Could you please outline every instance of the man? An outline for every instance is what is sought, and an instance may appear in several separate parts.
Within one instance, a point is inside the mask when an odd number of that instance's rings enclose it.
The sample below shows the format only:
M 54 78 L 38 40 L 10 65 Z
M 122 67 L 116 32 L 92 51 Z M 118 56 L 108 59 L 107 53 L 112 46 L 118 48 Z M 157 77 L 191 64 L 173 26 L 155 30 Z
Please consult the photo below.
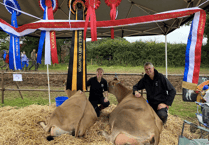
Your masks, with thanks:
M 36 49 L 33 49 L 33 51 L 31 53 L 32 64 L 29 69 L 30 70 L 35 64 L 35 72 L 37 70 L 37 66 L 36 57 L 37 59 L 36 54 Z
M 91 78 L 87 81 L 87 87 L 90 86 L 90 89 L 89 100 L 94 108 L 97 114 L 97 117 L 101 116 L 100 115 L 100 111 L 105 108 L 109 106 L 110 102 L 108 100 L 107 83 L 107 81 L 103 78 L 103 74 L 104 72 L 102 68 L 98 68 L 96 72 L 96 76 Z M 98 108 L 98 104 L 102 104 L 99 106 Z M 104 92 L 104 97 L 103 94 L 103 90 Z
M 152 63 L 148 62 L 144 64 L 145 73 L 146 73 L 142 79 L 135 85 L 133 87 L 133 94 L 137 97 L 141 97 L 141 94 L 137 90 L 146 89 L 147 95 L 147 99 L 151 107 L 152 107 L 159 117 L 163 122 L 165 124 L 167 120 L 167 111 L 169 107 L 167 106 L 171 106 L 173 101 L 176 94 L 176 90 L 175 89 L 169 81 L 163 74 L 159 73 L 158 72 L 154 67 Z

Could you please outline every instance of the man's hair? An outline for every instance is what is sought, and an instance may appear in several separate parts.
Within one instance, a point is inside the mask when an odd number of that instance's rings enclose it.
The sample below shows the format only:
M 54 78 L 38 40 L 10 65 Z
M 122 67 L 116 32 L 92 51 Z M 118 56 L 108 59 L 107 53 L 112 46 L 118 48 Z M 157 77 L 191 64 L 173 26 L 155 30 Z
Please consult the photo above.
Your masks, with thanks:
M 101 68 L 99 68 L 95 71 L 98 72 L 99 70 L 103 70 L 102 71 L 104 74 L 104 70 Z
M 150 62 L 146 62 L 144 65 L 144 67 L 149 65 L 153 67 L 153 64 Z

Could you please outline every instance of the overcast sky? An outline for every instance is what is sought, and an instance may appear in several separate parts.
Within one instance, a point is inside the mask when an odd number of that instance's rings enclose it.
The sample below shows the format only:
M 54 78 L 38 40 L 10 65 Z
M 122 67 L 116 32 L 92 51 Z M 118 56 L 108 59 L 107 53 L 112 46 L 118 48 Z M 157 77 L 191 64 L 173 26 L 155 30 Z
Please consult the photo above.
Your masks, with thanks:
M 175 43 L 182 43 L 187 44 L 188 37 L 190 29 L 190 26 L 181 26 L 181 27 L 175 30 L 167 35 L 167 42 L 170 43 L 174 44 Z M 146 36 L 130 37 L 123 37 L 130 42 L 140 41 L 140 40 L 144 42 L 149 41 L 154 41 L 159 43 L 161 42 L 165 42 L 165 36 L 163 35 L 158 35 L 154 36 Z M 208 43 L 207 42 L 207 38 L 204 38 L 203 41 L 204 44 Z M 86 41 L 91 41 L 91 38 L 87 38 Z
M 187 44 L 187 41 L 190 29 L 190 26 L 181 26 L 181 27 L 175 30 L 167 35 L 167 42 L 170 43 L 182 43 Z M 131 37 L 123 37 L 126 39 L 130 42 L 141 41 L 139 40 L 144 41 L 152 41 L 161 42 L 165 42 L 165 36 L 163 35 L 159 35 L 155 36 L 147 36 Z M 203 43 L 206 43 L 207 42 L 207 38 L 204 38 L 203 41 Z

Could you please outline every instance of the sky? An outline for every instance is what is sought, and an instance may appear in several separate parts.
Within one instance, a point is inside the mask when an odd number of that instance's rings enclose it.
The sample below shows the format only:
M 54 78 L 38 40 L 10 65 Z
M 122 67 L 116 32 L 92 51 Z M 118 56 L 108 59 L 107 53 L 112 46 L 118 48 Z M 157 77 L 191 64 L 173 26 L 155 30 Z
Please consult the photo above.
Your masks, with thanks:
M 175 30 L 167 35 L 167 42 L 170 43 L 174 44 L 175 43 L 182 43 L 187 44 L 187 41 L 190 29 L 190 26 L 181 26 L 181 27 Z M 146 36 L 130 37 L 123 37 L 130 42 L 140 41 L 140 40 L 144 42 L 149 41 L 154 41 L 159 43 L 161 42 L 165 42 L 165 36 L 163 35 L 158 35 L 154 36 Z M 204 38 L 203 40 L 203 44 L 206 44 L 207 42 L 207 38 Z

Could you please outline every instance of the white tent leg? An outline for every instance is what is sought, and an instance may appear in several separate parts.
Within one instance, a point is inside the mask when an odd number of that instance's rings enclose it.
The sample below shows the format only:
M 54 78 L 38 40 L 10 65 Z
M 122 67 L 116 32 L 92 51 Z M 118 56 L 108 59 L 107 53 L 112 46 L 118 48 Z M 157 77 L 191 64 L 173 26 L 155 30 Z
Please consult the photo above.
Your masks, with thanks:
M 50 89 L 49 78 L 49 72 L 48 63 L 47 65 L 47 72 L 48 84 L 48 88 L 49 100 L 49 105 L 51 105 L 50 93 Z
M 165 63 L 166 67 L 166 78 L 168 78 L 167 69 L 167 35 L 165 35 L 165 59 L 166 65 Z

